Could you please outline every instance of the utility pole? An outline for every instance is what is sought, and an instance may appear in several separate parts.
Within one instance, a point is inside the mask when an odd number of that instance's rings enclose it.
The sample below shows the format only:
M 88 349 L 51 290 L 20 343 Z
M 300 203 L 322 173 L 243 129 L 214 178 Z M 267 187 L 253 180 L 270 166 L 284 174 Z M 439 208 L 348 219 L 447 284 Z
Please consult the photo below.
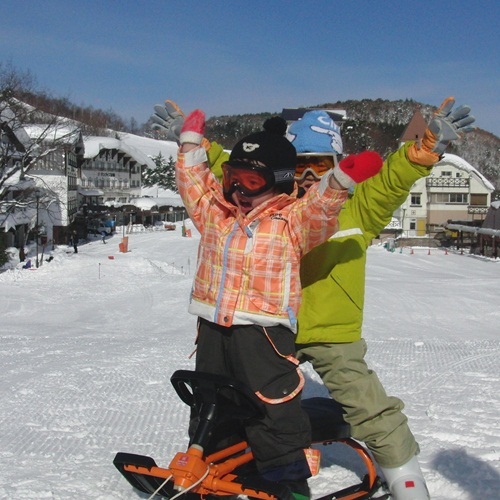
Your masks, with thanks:
M 35 195 L 36 195 L 36 224 L 35 228 L 36 248 L 36 268 L 40 267 L 39 266 L 39 257 L 38 253 L 39 247 L 38 249 L 39 243 L 39 203 L 40 195 L 38 191 L 37 191 Z

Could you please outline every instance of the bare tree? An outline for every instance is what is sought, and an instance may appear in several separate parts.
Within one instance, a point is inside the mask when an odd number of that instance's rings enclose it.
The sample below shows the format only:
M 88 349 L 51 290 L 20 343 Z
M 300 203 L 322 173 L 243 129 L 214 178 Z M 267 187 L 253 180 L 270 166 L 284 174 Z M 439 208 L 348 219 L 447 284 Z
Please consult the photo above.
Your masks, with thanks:
M 81 139 L 79 124 L 71 120 L 50 114 L 19 100 L 17 96 L 29 91 L 32 81 L 28 76 L 19 74 L 10 68 L 0 66 L 0 224 L 6 229 L 21 220 L 21 224 L 26 224 L 33 235 L 38 236 L 43 223 L 51 225 L 51 221 L 61 221 L 67 199 L 67 167 L 66 156 L 77 140 Z
M 43 188 L 43 176 L 37 174 L 37 171 L 57 170 L 65 166 L 56 157 L 58 153 L 63 153 L 79 131 L 77 127 L 66 120 L 58 117 L 45 114 L 39 115 L 39 119 L 43 119 L 42 124 L 32 125 L 24 125 L 33 121 L 33 115 L 40 114 L 37 110 L 12 99 L 0 101 L 0 127 L 2 138 L 0 145 L 0 208 L 7 203 L 15 205 L 21 204 L 24 198 L 21 194 L 15 201 L 10 194 L 14 191 L 24 192 L 28 197 L 30 192 L 30 184 Z

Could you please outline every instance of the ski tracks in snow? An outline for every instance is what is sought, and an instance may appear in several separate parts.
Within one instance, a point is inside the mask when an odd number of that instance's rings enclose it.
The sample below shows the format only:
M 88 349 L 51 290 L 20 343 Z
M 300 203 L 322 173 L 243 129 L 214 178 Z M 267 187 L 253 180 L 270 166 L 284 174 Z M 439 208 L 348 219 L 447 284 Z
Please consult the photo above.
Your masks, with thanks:
M 139 497 L 111 464 L 116 452 L 121 451 L 152 456 L 160 466 L 166 466 L 176 451 L 186 448 L 188 409 L 176 396 L 169 379 L 176 369 L 192 369 L 194 362 L 188 357 L 194 347 L 196 320 L 186 313 L 197 241 L 171 234 L 136 235 L 130 239 L 131 254 L 113 254 L 111 244 L 82 246 L 78 255 L 64 255 L 36 271 L 0 275 L 2 326 L 0 353 L 2 372 L 0 395 L 1 463 L 0 498 L 21 500 L 93 498 L 99 500 L 119 500 Z M 378 374 L 389 393 L 403 398 L 412 429 L 421 446 L 420 460 L 434 498 L 494 498 L 497 491 L 500 440 L 498 426 L 500 378 L 497 329 L 499 311 L 490 304 L 497 304 L 498 290 L 492 271 L 496 265 L 458 265 L 455 256 L 400 255 L 370 248 L 364 332 L 368 345 L 367 362 Z M 341 444 L 323 449 L 323 473 L 310 480 L 315 496 L 352 484 L 361 473 L 356 457 L 351 457 Z M 308 367 L 305 396 L 324 394 L 324 388 Z M 153 239 L 164 239 L 163 245 L 153 245 Z M 469 471 L 481 474 L 474 480 Z M 474 329 L 483 324 L 485 331 Z
M 169 380 L 174 370 L 193 367 L 188 357 L 192 349 L 185 338 L 195 338 L 195 324 L 187 319 L 187 301 L 192 278 L 159 258 L 150 259 L 112 253 L 109 244 L 105 246 L 81 247 L 78 255 L 63 255 L 60 267 L 57 259 L 32 273 L 24 271 L 22 283 L 12 274 L 2 276 L 3 280 L 11 280 L 0 306 L 2 310 L 2 341 L 0 347 L 2 366 L 2 384 L 0 388 L 0 426 L 3 435 L 0 462 L 16 466 L 5 467 L 0 477 L 0 499 L 44 499 L 93 498 L 107 500 L 136 496 L 114 467 L 112 461 L 117 451 L 149 454 L 165 465 L 174 452 L 185 447 L 188 409 L 175 395 Z M 27 284 L 30 288 L 30 301 L 25 300 Z M 33 289 L 37 290 L 37 303 L 33 303 Z

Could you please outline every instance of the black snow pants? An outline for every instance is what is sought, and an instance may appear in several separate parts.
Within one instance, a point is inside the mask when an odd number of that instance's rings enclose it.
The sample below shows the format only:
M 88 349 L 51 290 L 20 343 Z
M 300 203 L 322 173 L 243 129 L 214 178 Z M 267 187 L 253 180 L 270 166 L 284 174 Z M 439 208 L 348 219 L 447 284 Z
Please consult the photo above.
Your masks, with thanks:
M 293 363 L 295 350 L 295 334 L 285 326 L 263 327 L 255 325 L 238 325 L 227 328 L 200 318 L 199 322 L 196 358 L 196 370 L 223 375 L 233 378 L 245 384 L 264 401 L 267 413 L 266 417 L 251 423 L 245 429 L 247 439 L 252 449 L 259 472 L 269 479 L 278 481 L 299 480 L 310 477 L 310 470 L 303 450 L 311 445 L 311 432 L 309 420 L 300 405 L 300 389 L 302 379 L 297 365 Z

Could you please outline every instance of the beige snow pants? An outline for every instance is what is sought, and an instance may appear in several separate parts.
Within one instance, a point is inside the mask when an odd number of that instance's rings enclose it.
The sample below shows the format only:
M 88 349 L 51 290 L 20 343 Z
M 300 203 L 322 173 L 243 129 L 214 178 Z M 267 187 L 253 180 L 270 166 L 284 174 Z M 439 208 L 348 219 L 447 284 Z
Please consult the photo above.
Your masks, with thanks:
M 419 447 L 407 424 L 407 418 L 402 412 L 404 405 L 400 399 L 387 395 L 375 372 L 369 369 L 364 359 L 367 348 L 364 339 L 356 342 L 335 344 L 307 344 L 297 345 L 297 357 L 301 362 L 309 361 L 329 391 L 331 397 L 341 404 L 346 413 L 345 420 L 350 424 L 352 437 L 359 441 L 364 442 L 380 466 L 392 468 L 403 465 L 419 452 Z

